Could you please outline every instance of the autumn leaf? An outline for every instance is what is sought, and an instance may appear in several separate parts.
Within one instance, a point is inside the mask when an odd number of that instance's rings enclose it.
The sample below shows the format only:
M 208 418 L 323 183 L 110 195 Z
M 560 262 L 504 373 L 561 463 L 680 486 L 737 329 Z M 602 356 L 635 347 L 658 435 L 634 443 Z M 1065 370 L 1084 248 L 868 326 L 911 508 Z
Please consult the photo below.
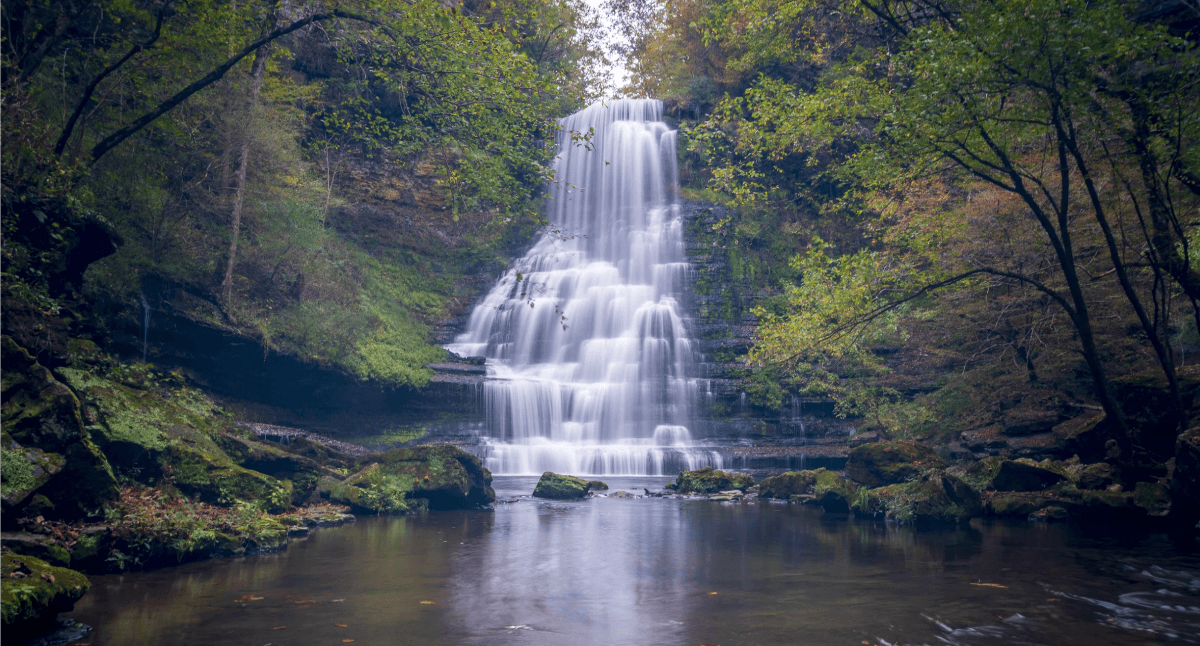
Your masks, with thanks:
M 430 600 L 421 600 L 420 603 L 422 605 L 434 605 L 434 602 Z
M 276 626 L 272 627 L 272 630 L 279 630 L 287 628 L 287 626 Z
M 340 628 L 344 628 L 348 627 L 348 624 L 342 623 L 334 623 L 333 625 Z
M 1003 585 L 994 583 L 985 583 L 973 582 L 969 584 L 976 586 L 998 588 L 1005 589 L 1008 587 Z

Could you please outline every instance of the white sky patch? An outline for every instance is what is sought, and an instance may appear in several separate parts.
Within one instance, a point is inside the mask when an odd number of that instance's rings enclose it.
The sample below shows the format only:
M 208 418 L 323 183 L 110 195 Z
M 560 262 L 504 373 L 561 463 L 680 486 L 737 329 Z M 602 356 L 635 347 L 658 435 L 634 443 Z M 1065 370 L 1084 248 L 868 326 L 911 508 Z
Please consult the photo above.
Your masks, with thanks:
M 609 98 L 619 98 L 624 95 L 620 90 L 629 84 L 631 76 L 623 58 L 612 59 L 606 70 L 611 74 L 612 86 L 608 90 Z M 608 14 L 602 7 L 604 0 L 583 0 L 588 6 L 595 10 L 601 21 L 606 35 L 605 46 L 609 45 L 614 40 L 613 36 L 614 30 Z

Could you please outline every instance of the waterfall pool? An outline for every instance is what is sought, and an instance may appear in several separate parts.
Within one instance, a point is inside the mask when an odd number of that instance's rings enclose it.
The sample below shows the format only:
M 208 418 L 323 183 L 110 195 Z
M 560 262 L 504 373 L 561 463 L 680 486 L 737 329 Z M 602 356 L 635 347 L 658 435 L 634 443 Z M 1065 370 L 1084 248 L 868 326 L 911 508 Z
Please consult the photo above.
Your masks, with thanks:
M 974 522 L 967 528 L 921 529 L 822 513 L 814 508 L 761 501 L 735 504 L 676 498 L 620 498 L 615 492 L 660 491 L 667 478 L 607 478 L 610 496 L 565 503 L 528 498 L 536 477 L 498 477 L 495 483 L 499 499 L 519 498 L 492 511 L 431 512 L 420 516 L 363 518 L 354 525 L 316 530 L 278 554 L 214 560 L 144 573 L 92 577 L 93 587 L 69 616 L 95 627 L 85 640 L 94 646 L 172 644 L 320 645 L 470 644 L 625 645 L 1041 644 L 1046 645 L 1200 643 L 1200 555 L 1195 538 L 1140 532 L 1135 529 L 1054 524 Z

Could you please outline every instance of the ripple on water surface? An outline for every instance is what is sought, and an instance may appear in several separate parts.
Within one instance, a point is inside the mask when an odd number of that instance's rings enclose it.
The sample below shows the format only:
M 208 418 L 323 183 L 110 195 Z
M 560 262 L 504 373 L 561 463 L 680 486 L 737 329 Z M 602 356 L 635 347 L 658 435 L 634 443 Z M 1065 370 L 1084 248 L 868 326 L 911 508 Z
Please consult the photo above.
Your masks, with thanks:
M 513 477 L 495 481 L 500 498 L 519 498 L 492 511 L 434 512 L 424 516 L 367 518 L 354 525 L 318 530 L 280 554 L 210 561 L 145 573 L 93 577 L 94 586 L 71 615 L 95 627 L 90 644 L 272 644 L 276 646 L 319 644 L 717 644 L 723 646 L 793 644 L 1107 644 L 1200 643 L 1200 563 L 1193 539 L 1061 525 L 980 523 L 968 528 L 917 531 L 884 523 L 824 515 L 811 508 L 768 503 L 732 504 L 665 498 L 596 498 L 577 502 L 541 501 L 527 497 L 537 479 Z M 610 493 L 660 490 L 666 478 L 609 478 Z

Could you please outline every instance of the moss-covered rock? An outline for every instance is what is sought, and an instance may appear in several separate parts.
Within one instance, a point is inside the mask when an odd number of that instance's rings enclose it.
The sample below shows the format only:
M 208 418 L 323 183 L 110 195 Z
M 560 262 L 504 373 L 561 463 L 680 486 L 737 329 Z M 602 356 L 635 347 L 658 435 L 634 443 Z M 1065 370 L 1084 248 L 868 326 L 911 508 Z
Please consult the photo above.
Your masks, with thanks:
M 851 482 L 835 473 L 822 468 L 810 471 L 790 472 L 767 478 L 760 482 L 758 493 L 760 497 L 791 500 L 819 506 L 829 513 L 846 513 L 850 511 L 850 506 L 857 494 L 858 488 Z
M 884 512 L 889 519 L 920 524 L 941 523 L 960 523 L 983 514 L 983 506 L 979 494 L 960 478 L 937 469 L 922 474 L 917 480 L 873 489 L 864 497 L 857 497 L 854 503 L 854 510 L 869 513 Z
M 95 516 L 101 513 L 103 506 L 118 497 L 116 479 L 105 457 L 92 442 L 82 423 L 79 402 L 68 387 L 54 378 L 50 371 L 36 363 L 30 355 L 5 336 L 1 341 L 3 366 L 2 385 L 2 432 L 0 436 L 0 474 L 4 511 L 21 513 L 21 508 L 38 499 L 40 515 L 69 520 Z
M 1090 490 L 1103 490 L 1119 481 L 1118 470 L 1111 464 L 1102 462 L 1081 466 L 1076 478 L 1078 488 Z
M 1175 454 L 1175 465 L 1170 482 L 1170 490 L 1175 501 L 1174 510 L 1176 515 L 1193 521 L 1200 517 L 1200 425 L 1189 429 L 1179 435 L 1176 441 Z
M 587 481 L 573 476 L 556 474 L 551 472 L 544 472 L 540 478 L 532 494 L 535 497 L 559 500 L 566 500 L 577 499 L 585 497 L 590 489 Z
M 816 471 L 802 471 L 798 472 L 788 472 L 763 479 L 759 484 L 759 497 L 786 500 L 793 496 L 799 496 L 811 494 L 811 490 L 816 481 Z
M 350 506 L 361 513 L 403 513 L 421 508 L 440 509 L 474 508 L 495 502 L 495 494 L 491 487 L 491 475 L 478 458 L 454 446 L 440 445 L 397 449 L 365 458 L 359 470 L 341 483 L 333 484 L 323 479 L 318 485 L 318 490 L 328 486 L 330 501 Z
M 716 470 L 711 467 L 705 467 L 698 470 L 681 472 L 676 481 L 676 490 L 680 493 L 701 493 L 712 494 L 732 489 L 744 491 L 755 484 L 752 476 L 748 474 Z
M 988 488 L 1000 491 L 1008 491 L 1023 492 L 1044 490 L 1067 479 L 1063 474 L 1047 467 L 1051 465 L 1042 466 L 1028 459 L 1002 460 L 996 467 L 995 473 L 988 484 Z
M 939 469 L 945 466 L 943 460 L 930 448 L 914 441 L 898 441 L 894 442 L 867 444 L 853 449 L 849 452 L 846 469 L 848 476 L 856 482 L 871 488 L 904 482 L 910 480 L 931 469 Z
M 193 391 L 179 390 L 171 398 L 153 390 L 142 390 L 74 368 L 63 368 L 59 373 L 84 402 L 84 412 L 90 422 L 88 428 L 95 436 L 100 449 L 120 474 L 147 485 L 170 481 L 183 492 L 207 502 L 229 504 L 239 500 L 259 504 L 264 510 L 280 511 L 293 501 L 293 486 L 237 464 L 213 439 L 221 435 L 222 425 L 213 412 L 211 403 Z
M 609 489 L 609 486 L 605 483 L 601 481 L 597 480 L 592 480 L 587 482 L 590 491 L 591 490 L 600 491 Z
M 275 446 L 251 440 L 228 433 L 216 433 L 213 438 L 217 445 L 236 463 L 241 467 L 265 474 L 278 480 L 292 482 L 292 504 L 301 504 L 310 497 L 322 477 L 341 479 L 341 474 L 334 470 L 321 465 L 313 459 L 292 453 Z
M 57 613 L 71 610 L 76 602 L 91 586 L 84 574 L 66 568 L 53 566 L 35 557 L 7 553 L 0 556 L 0 611 L 6 640 L 41 630 L 52 624 Z
M 1138 482 L 1133 493 L 1133 501 L 1136 506 L 1145 511 L 1146 515 L 1153 518 L 1164 518 L 1170 515 L 1172 506 L 1172 499 L 1168 487 L 1160 483 Z

